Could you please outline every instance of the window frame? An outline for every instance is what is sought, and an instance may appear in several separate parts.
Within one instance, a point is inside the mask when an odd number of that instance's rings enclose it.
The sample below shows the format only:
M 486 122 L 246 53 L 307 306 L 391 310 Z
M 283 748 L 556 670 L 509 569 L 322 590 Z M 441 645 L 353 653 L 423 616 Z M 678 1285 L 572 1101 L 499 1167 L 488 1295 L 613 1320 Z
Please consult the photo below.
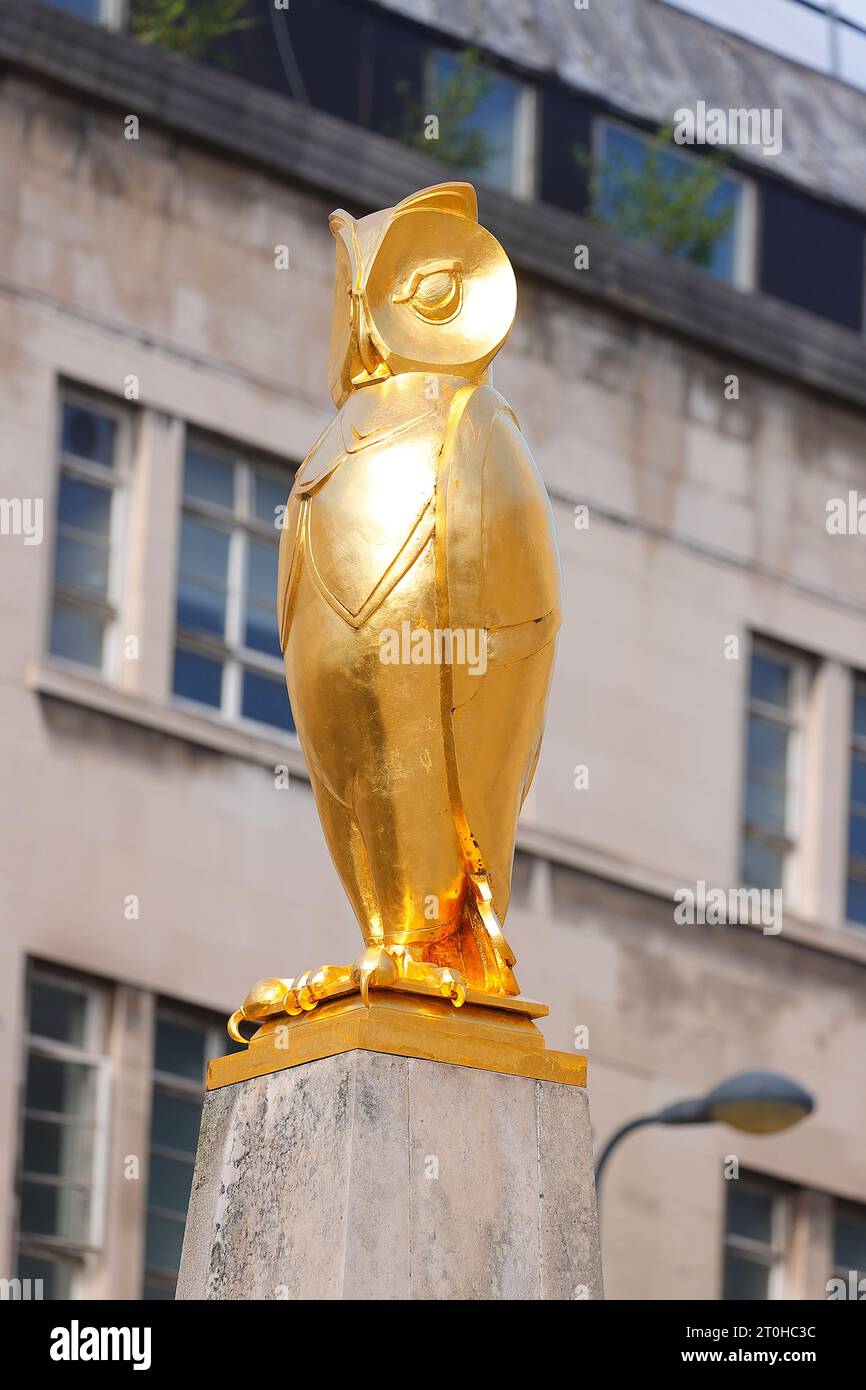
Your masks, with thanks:
M 116 31 L 126 26 L 129 0 L 96 0 L 97 14 L 93 17 L 78 15 L 73 16 L 85 22 L 90 22 Z M 58 8 L 66 9 L 61 4 Z M 48 0 L 49 5 L 54 0 Z
M 866 1224 L 866 1205 L 844 1198 L 833 1196 L 832 1201 L 830 1228 L 829 1255 L 830 1273 L 827 1279 L 842 1278 L 847 1288 L 851 1272 L 851 1268 L 844 1268 L 836 1263 L 836 1225 L 838 1218 L 847 1216 Z M 864 1268 L 853 1271 L 857 1277 L 858 1282 L 866 1277 L 866 1262 Z
M 789 1295 L 790 1274 L 788 1268 L 792 1232 L 794 1228 L 794 1190 L 772 1179 L 750 1173 L 725 1181 L 725 1196 L 722 1250 L 722 1301 L 740 1301 L 724 1299 L 725 1270 L 729 1251 L 746 1257 L 768 1269 L 767 1301 L 784 1301 Z M 728 1192 L 734 1183 L 772 1199 L 770 1244 L 732 1233 L 728 1226 Z
M 491 64 L 494 77 L 518 88 L 513 134 L 511 178 L 507 186 L 487 180 L 483 172 L 469 171 L 481 182 L 526 201 L 533 199 L 536 191 L 538 160 L 538 92 L 535 85 L 512 73 L 504 71 L 497 65 Z M 435 69 L 437 58 L 444 56 L 450 59 L 459 57 L 460 51 L 442 44 L 431 44 L 424 55 L 423 68 L 423 88 L 425 102 L 433 102 L 436 77 Z
M 854 811 L 852 766 L 855 754 L 862 754 L 866 760 L 866 734 L 857 733 L 854 726 L 854 716 L 855 702 L 859 694 L 866 700 L 866 675 L 855 671 L 853 682 L 851 701 L 848 782 L 846 833 L 844 919 L 847 926 L 859 931 L 866 929 L 866 922 L 850 917 L 847 910 L 848 884 L 852 880 L 866 885 L 866 860 L 852 855 L 850 841 L 850 819 Z
M 111 1116 L 111 1062 L 109 1051 L 110 987 L 92 979 L 35 961 L 28 963 L 26 990 L 35 979 L 57 988 L 73 989 L 86 996 L 86 1041 L 82 1048 L 31 1032 L 29 1014 L 23 1043 L 18 1108 L 18 1139 L 15 1175 L 16 1198 L 14 1243 L 17 1259 L 21 1254 L 70 1266 L 72 1294 L 75 1298 L 88 1258 L 103 1253 L 105 1238 Z M 30 1174 L 24 1167 L 25 1124 L 30 1117 L 56 1119 L 53 1112 L 34 1111 L 27 1104 L 28 1059 L 32 1054 L 92 1069 L 95 1078 L 90 1181 L 54 1179 L 44 1174 Z M 21 1189 L 24 1182 L 89 1191 L 90 1199 L 87 1234 L 83 1240 L 57 1235 L 41 1235 L 21 1231 Z
M 719 282 L 745 292 L 754 292 L 757 286 L 758 240 L 758 188 L 756 182 L 738 169 L 726 166 L 721 175 L 739 185 L 741 193 L 738 210 L 734 220 L 733 276 L 729 281 L 704 267 L 692 267 L 706 273 Z M 638 140 L 645 146 L 652 142 L 653 132 L 608 115 L 597 115 L 592 118 L 591 135 L 591 159 L 593 172 L 597 176 L 604 160 L 607 130 L 615 129 Z M 695 147 L 681 147 L 671 143 L 668 153 L 689 163 L 707 157 L 695 152 Z
M 782 856 L 782 879 L 778 886 L 786 898 L 795 902 L 799 887 L 802 842 L 804 745 L 814 664 L 805 654 L 785 645 L 760 636 L 753 636 L 749 646 L 744 708 L 742 783 L 739 834 L 739 877 L 744 887 L 757 887 L 746 882 L 744 867 L 746 839 L 750 837 L 778 848 Z M 747 819 L 747 801 L 750 772 L 748 754 L 749 725 L 754 715 L 787 731 L 785 782 L 785 827 L 783 832 L 775 833 Z M 783 660 L 791 670 L 791 700 L 787 711 L 754 698 L 751 693 L 751 663 L 756 654 L 778 662 Z
M 220 662 L 223 666 L 219 708 L 176 693 L 172 674 L 171 701 L 188 712 L 262 736 L 263 730 L 273 737 L 297 743 L 296 731 L 248 718 L 242 712 L 244 670 L 279 679 L 285 687 L 285 670 L 282 656 L 276 657 L 247 646 L 243 640 L 245 606 L 247 598 L 247 559 L 250 540 L 276 542 L 278 548 L 282 530 L 257 518 L 254 512 L 254 479 L 256 471 L 263 471 L 285 484 L 287 501 L 298 466 L 211 438 L 206 432 L 186 426 L 184 440 L 175 585 L 175 601 L 171 634 L 173 672 L 176 648 Z M 177 620 L 177 602 L 182 576 L 182 525 L 185 516 L 229 534 L 226 572 L 224 633 L 222 637 L 181 627 Z M 187 498 L 182 484 L 187 452 L 194 447 L 233 466 L 233 503 L 231 511 L 201 499 Z M 274 597 L 274 630 L 277 625 L 275 592 Z
M 150 1104 L 152 1117 L 154 1097 L 158 1090 L 185 1100 L 195 1100 L 202 1108 L 205 1096 L 205 1075 L 198 1084 L 191 1079 L 157 1069 L 155 1062 L 155 1053 L 157 1030 L 161 1021 L 175 1022 L 183 1027 L 200 1026 L 203 1034 L 205 1068 L 209 1057 L 222 1055 L 227 1046 L 225 1028 L 211 1018 L 205 1017 L 192 1007 L 187 1009 L 173 1001 L 158 997 L 155 1002 L 154 1023 L 154 1057 L 150 1071 Z M 162 1267 L 147 1265 L 148 1222 L 151 1215 L 180 1224 L 185 1232 L 188 1208 L 181 1219 L 176 1211 L 153 1205 L 150 1200 L 150 1165 L 153 1154 L 187 1162 L 189 1156 L 186 1151 L 155 1144 L 149 1128 L 148 1135 L 148 1171 L 143 1214 L 144 1230 L 141 1293 L 143 1299 L 147 1286 L 174 1292 L 178 1275 Z M 193 1154 L 193 1166 L 197 1155 Z
M 43 645 L 48 661 L 108 682 L 118 681 L 121 655 L 120 629 L 125 593 L 125 578 L 123 559 L 132 464 L 132 420 L 128 408 L 100 392 L 60 381 L 57 388 L 53 450 L 55 487 L 53 518 L 53 551 L 47 626 Z M 64 529 L 60 517 L 61 484 L 64 476 L 97 486 L 109 493 L 110 503 L 107 549 L 107 587 L 105 598 L 90 597 L 58 585 L 56 576 L 58 543 Z M 112 462 L 108 468 L 77 456 L 64 454 L 62 443 L 63 408 L 67 403 L 80 409 L 90 410 L 112 420 L 115 428 Z M 101 664 L 96 666 L 57 654 L 51 648 L 51 636 L 55 607 L 58 602 L 100 620 L 104 628 Z

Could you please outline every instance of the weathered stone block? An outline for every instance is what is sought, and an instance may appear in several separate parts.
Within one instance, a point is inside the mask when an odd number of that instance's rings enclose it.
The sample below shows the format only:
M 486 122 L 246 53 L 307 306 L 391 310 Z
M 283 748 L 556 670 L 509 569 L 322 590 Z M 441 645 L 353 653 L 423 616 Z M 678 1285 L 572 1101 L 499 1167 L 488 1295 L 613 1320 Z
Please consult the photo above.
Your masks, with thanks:
M 178 1299 L 569 1299 L 603 1297 L 587 1094 L 584 1088 L 400 1056 L 354 1050 L 209 1091 L 205 1104 L 177 1294 Z

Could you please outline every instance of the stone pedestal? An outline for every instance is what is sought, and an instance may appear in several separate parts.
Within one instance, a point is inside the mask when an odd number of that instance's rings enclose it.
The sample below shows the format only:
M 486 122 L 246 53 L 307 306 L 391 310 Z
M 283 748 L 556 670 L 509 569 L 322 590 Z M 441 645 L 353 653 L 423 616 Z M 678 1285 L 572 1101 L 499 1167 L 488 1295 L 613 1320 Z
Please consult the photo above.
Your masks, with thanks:
M 178 1299 L 572 1299 L 603 1297 L 587 1095 L 582 1085 L 357 1047 L 257 1074 L 266 1055 L 253 1044 L 248 1053 L 213 1064 L 224 1072 L 206 1098 L 177 1293 Z M 225 1082 L 240 1068 L 247 1078 Z M 359 1021 L 374 1023 L 373 1009 Z

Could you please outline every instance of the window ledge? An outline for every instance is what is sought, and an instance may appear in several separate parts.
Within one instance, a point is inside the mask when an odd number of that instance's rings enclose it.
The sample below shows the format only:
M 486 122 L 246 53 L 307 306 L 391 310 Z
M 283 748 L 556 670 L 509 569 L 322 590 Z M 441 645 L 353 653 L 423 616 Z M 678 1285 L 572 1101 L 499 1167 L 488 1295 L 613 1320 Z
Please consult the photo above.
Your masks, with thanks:
M 286 766 L 291 776 L 309 782 L 304 758 L 297 741 L 258 735 L 230 724 L 171 705 L 165 705 L 132 694 L 71 669 L 48 663 L 35 663 L 28 669 L 27 686 L 34 692 L 165 734 L 170 737 L 268 767 Z M 567 841 L 552 830 L 524 825 L 518 827 L 517 848 L 584 874 L 599 877 L 625 888 L 672 902 L 675 889 L 683 884 L 663 883 L 660 876 L 620 860 L 614 862 L 588 845 Z M 832 924 L 804 919 L 785 909 L 780 939 L 866 966 L 866 932 L 844 924 Z M 739 929 L 761 932 L 760 925 L 744 924 Z
M 675 892 L 694 882 L 686 876 L 675 882 L 665 874 L 653 871 L 642 865 L 612 856 L 584 842 L 567 840 L 550 827 L 519 826 L 517 848 L 562 866 L 670 904 L 672 914 Z M 841 922 L 806 918 L 783 906 L 782 931 L 776 936 L 768 936 L 768 941 L 785 941 L 829 955 L 841 957 L 855 964 L 866 965 L 866 930 Z M 671 914 L 671 927 L 677 931 L 750 931 L 762 935 L 762 927 L 757 922 L 703 927 L 699 925 L 688 927 L 676 925 Z
M 166 736 L 269 767 L 286 766 L 291 775 L 308 780 L 304 758 L 296 739 L 290 736 L 283 738 L 260 735 L 229 723 L 170 704 L 163 704 L 131 693 L 75 670 L 50 663 L 36 662 L 27 671 L 27 686 L 34 692 L 165 734 Z

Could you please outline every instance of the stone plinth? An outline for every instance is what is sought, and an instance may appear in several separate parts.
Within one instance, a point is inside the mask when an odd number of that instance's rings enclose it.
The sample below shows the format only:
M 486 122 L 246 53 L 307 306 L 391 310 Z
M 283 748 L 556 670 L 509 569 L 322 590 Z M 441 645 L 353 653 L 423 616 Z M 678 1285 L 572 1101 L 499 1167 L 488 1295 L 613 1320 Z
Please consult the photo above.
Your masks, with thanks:
M 584 1086 L 355 1048 L 213 1088 L 206 1097 L 178 1286 L 178 1299 L 566 1299 L 603 1297 L 588 1102 Z

